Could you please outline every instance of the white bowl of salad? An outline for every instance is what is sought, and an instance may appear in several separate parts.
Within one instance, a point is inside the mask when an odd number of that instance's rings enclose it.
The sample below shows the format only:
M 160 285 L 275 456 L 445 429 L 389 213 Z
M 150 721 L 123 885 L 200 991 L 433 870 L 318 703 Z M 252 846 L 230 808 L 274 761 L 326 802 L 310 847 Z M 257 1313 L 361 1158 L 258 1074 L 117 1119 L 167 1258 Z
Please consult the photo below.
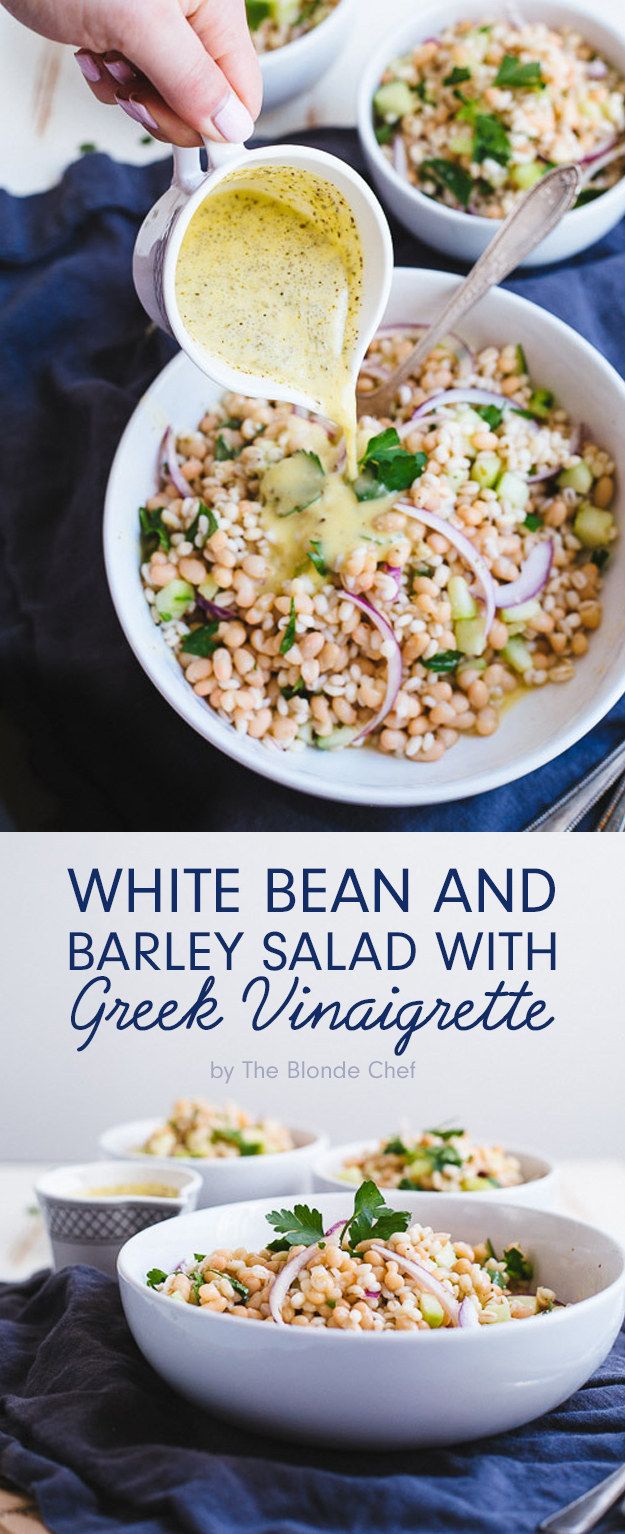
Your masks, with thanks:
M 287 1439 L 378 1451 L 455 1443 L 509 1430 L 554 1408 L 585 1382 L 609 1352 L 622 1322 L 625 1294 L 624 1251 L 599 1229 L 546 1212 L 469 1197 L 449 1197 L 433 1229 L 431 1198 L 407 1192 L 382 1193 L 371 1182 L 357 1190 L 315 1195 L 309 1200 L 259 1201 L 216 1208 L 180 1218 L 135 1236 L 122 1250 L 118 1264 L 121 1297 L 129 1327 L 143 1354 L 168 1385 L 205 1410 L 241 1427 Z
M 247 19 L 253 41 L 259 54 L 263 81 L 263 109 L 269 111 L 310 89 L 335 60 L 346 38 L 350 11 L 354 6 L 354 0 L 246 0 Z
M 557 1173 L 552 1163 L 545 1158 L 526 1151 L 511 1150 L 498 1143 L 476 1139 L 462 1128 L 452 1125 L 415 1132 L 402 1128 L 377 1140 L 357 1141 L 335 1146 L 319 1155 L 313 1166 L 313 1188 L 325 1192 L 356 1186 L 369 1177 L 383 1190 L 418 1192 L 426 1197 L 447 1199 L 462 1194 L 475 1195 L 499 1202 L 530 1205 L 535 1208 L 552 1209 L 556 1203 Z
M 258 401 L 221 401 L 221 390 L 180 354 L 165 368 L 140 401 L 118 446 L 106 495 L 104 533 L 107 574 L 117 614 L 138 659 L 164 698 L 202 737 L 239 763 L 279 783 L 332 800 L 387 806 L 457 800 L 522 777 L 567 749 L 603 717 L 625 689 L 625 623 L 621 598 L 623 554 L 618 534 L 625 470 L 625 386 L 612 367 L 581 337 L 552 315 L 510 292 L 495 290 L 471 313 L 460 338 L 452 338 L 425 367 L 391 424 L 362 418 L 367 486 L 379 474 L 424 472 L 398 494 L 403 504 L 390 518 L 394 532 L 364 526 L 354 551 L 359 574 L 328 566 L 318 584 L 314 566 L 273 589 L 271 656 L 264 661 L 268 692 L 245 687 L 236 665 L 254 666 L 254 647 L 270 629 L 257 636 L 246 608 L 236 611 L 236 583 L 220 595 L 212 550 L 220 536 L 219 517 L 233 518 L 238 481 L 251 481 L 248 452 L 232 413 L 264 415 L 270 423 L 251 445 L 253 455 L 277 451 L 286 467 L 302 462 L 324 483 L 325 471 L 304 448 L 314 438 L 314 454 L 337 460 L 341 445 L 296 413 Z M 396 269 L 384 324 L 360 376 L 363 389 L 378 377 L 456 285 L 457 277 L 432 271 Z M 161 482 L 164 432 L 177 443 L 175 471 L 206 476 L 206 465 L 228 454 L 210 470 L 217 489 L 202 510 L 202 480 L 186 481 L 182 515 L 194 544 L 160 526 L 176 488 Z M 177 579 L 168 589 L 182 593 L 184 610 L 167 611 L 168 590 L 155 590 L 157 560 L 160 580 L 200 570 L 200 595 L 209 617 L 195 617 L 193 587 Z M 483 640 L 477 565 L 499 612 L 486 651 L 477 655 Z M 318 556 L 326 553 L 314 520 L 323 503 L 316 490 L 300 526 Z M 291 649 L 292 613 L 304 585 L 310 589 L 297 646 Z M 353 503 L 355 517 L 379 519 L 375 500 Z M 215 600 L 228 601 L 234 621 L 220 627 Z M 219 657 L 229 678 L 218 691 L 213 678 Z M 222 635 L 243 653 L 218 657 Z M 299 534 L 294 516 L 278 521 L 271 523 Z M 264 514 L 256 492 L 249 524 Z M 304 659 L 309 648 L 324 646 L 313 665 Z M 517 590 L 511 604 L 494 583 Z M 428 504 L 428 526 L 419 524 L 419 507 Z M 374 447 L 385 430 L 386 456 Z M 230 564 L 246 558 L 242 541 Z M 149 554 L 163 536 L 169 548 Z M 348 606 L 346 580 L 355 587 Z
M 145 1170 L 154 1168 L 173 1173 L 186 1168 L 200 1174 L 201 1186 L 197 1201 L 200 1208 L 228 1201 L 246 1200 L 253 1197 L 278 1196 L 294 1188 L 304 1191 L 311 1186 L 311 1170 L 314 1159 L 326 1148 L 327 1138 L 299 1128 L 292 1128 L 243 1109 L 232 1103 L 213 1105 L 200 1098 L 184 1098 L 175 1103 L 167 1116 L 139 1120 L 112 1127 L 101 1135 L 99 1145 L 101 1153 L 108 1158 L 141 1164 Z
M 625 158 L 600 172 L 600 157 L 615 147 L 625 128 L 625 38 L 595 14 L 555 0 L 545 8 L 538 0 L 528 0 L 517 18 L 503 0 L 481 7 L 469 0 L 449 0 L 424 7 L 392 34 L 370 60 L 361 80 L 358 103 L 359 136 L 367 164 L 383 201 L 412 232 L 438 250 L 470 263 L 479 256 L 514 203 L 552 164 L 578 161 L 584 170 L 597 160 L 597 179 L 585 185 L 577 204 L 523 263 L 533 266 L 562 260 L 594 244 L 618 222 L 625 211 Z

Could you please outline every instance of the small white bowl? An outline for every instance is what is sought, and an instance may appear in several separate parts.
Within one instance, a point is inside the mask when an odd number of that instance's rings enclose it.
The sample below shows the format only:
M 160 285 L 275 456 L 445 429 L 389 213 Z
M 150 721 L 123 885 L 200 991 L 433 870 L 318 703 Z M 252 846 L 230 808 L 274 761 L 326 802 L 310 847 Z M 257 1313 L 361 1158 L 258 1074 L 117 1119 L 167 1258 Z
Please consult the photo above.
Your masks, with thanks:
M 181 1218 L 159 1229 L 135 1236 L 120 1253 L 118 1269 L 122 1301 L 129 1327 L 144 1356 L 170 1386 L 219 1417 L 256 1431 L 300 1441 L 380 1450 L 455 1443 L 509 1430 L 554 1408 L 585 1382 L 609 1352 L 621 1324 L 625 1302 L 625 1253 L 611 1237 L 587 1224 L 523 1207 L 450 1196 L 444 1207 L 444 1225 L 454 1238 L 473 1242 L 490 1237 L 497 1251 L 517 1239 L 535 1262 L 535 1281 L 552 1288 L 570 1307 L 521 1321 L 462 1331 L 357 1333 L 249 1322 L 177 1303 L 147 1288 L 144 1276 L 153 1265 L 169 1271 L 186 1252 L 242 1247 L 255 1251 L 267 1243 L 269 1201 L 218 1208 Z M 411 1210 L 416 1221 L 430 1223 L 432 1202 L 422 1195 L 392 1193 L 388 1202 Z M 344 1212 L 344 1195 L 335 1192 L 315 1199 L 327 1227 Z
M 199 1175 L 200 1183 L 197 1202 L 199 1208 L 261 1197 L 273 1197 L 308 1191 L 312 1185 L 312 1164 L 328 1144 L 327 1136 L 319 1136 L 301 1129 L 289 1128 L 295 1144 L 295 1149 L 280 1152 L 233 1158 L 153 1157 L 142 1152 L 139 1148 L 163 1122 L 163 1117 L 136 1121 L 111 1128 L 100 1136 L 99 1147 L 106 1157 L 123 1159 L 133 1165 L 135 1176 L 138 1164 L 156 1176 L 155 1168 L 173 1175 L 182 1168 Z
M 462 19 L 509 19 L 508 0 L 490 0 L 480 5 L 480 0 L 440 0 L 414 11 L 411 20 L 402 24 L 373 54 L 362 77 L 358 97 L 358 128 L 362 150 L 379 194 L 390 210 L 409 230 L 430 245 L 462 262 L 474 263 L 494 235 L 501 221 L 473 215 L 447 207 L 416 189 L 397 173 L 377 142 L 373 126 L 372 100 L 386 66 L 418 43 L 439 33 L 444 27 Z M 619 221 L 625 211 L 625 175 L 600 197 L 566 214 L 559 224 L 521 265 L 539 265 L 563 260 L 593 245 Z M 523 0 L 524 19 L 546 21 L 556 26 L 572 26 L 625 76 L 625 37 L 592 12 L 557 0 Z
M 434 1218 L 444 1220 L 445 1214 L 434 1216 L 434 1209 L 441 1200 L 446 1204 L 452 1198 L 480 1198 L 492 1203 L 504 1203 L 512 1205 L 526 1205 L 537 1209 L 550 1210 L 556 1208 L 557 1173 L 552 1163 L 541 1157 L 514 1150 L 509 1153 L 516 1156 L 521 1165 L 523 1183 L 505 1188 L 486 1187 L 478 1192 L 438 1192 L 423 1190 L 420 1195 L 431 1203 L 430 1221 Z M 379 1140 L 353 1142 L 333 1147 L 315 1160 L 313 1167 L 313 1190 L 325 1192 L 342 1190 L 347 1199 L 354 1190 L 355 1185 L 342 1179 L 339 1174 L 341 1165 L 349 1158 L 359 1157 L 377 1149 Z
M 496 734 L 487 739 L 465 737 L 437 763 L 419 765 L 367 748 L 329 753 L 309 748 L 297 753 L 273 751 L 237 732 L 195 694 L 151 617 L 140 580 L 139 528 L 137 510 L 151 492 L 160 439 L 167 423 L 190 430 L 223 392 L 180 354 L 161 372 L 139 403 L 124 432 L 112 466 L 105 500 L 104 537 L 107 577 L 119 621 L 138 660 L 168 703 L 203 737 L 242 765 L 285 786 L 335 801 L 388 806 L 453 801 L 494 788 L 533 771 L 575 743 L 607 713 L 625 689 L 625 613 L 621 596 L 625 577 L 625 540 L 616 542 L 602 596 L 605 616 L 571 682 L 531 693 L 506 712 Z M 595 349 L 553 315 L 513 294 L 498 288 L 485 297 L 461 328 L 471 346 L 516 340 L 524 346 L 535 381 L 553 389 L 574 420 L 585 421 L 616 460 L 618 490 L 614 513 L 620 520 L 625 498 L 625 383 Z M 459 279 L 440 272 L 401 268 L 394 271 L 386 321 L 422 321 L 437 311 Z
M 114 1277 L 118 1252 L 125 1241 L 146 1228 L 195 1209 L 202 1183 L 197 1172 L 173 1164 L 166 1174 L 159 1166 L 146 1166 L 139 1175 L 136 1161 L 113 1160 L 59 1167 L 43 1175 L 34 1187 L 43 1214 L 52 1250 L 55 1270 L 76 1263 L 87 1263 Z M 175 1190 L 173 1195 L 164 1196 L 158 1192 L 122 1193 L 111 1191 L 95 1194 L 94 1188 L 112 1190 L 124 1184 L 136 1184 L 140 1181 L 142 1188 L 169 1185 Z
M 295 97 L 303 94 L 312 87 L 335 61 L 345 42 L 351 14 L 355 6 L 355 0 L 341 0 L 328 17 L 299 38 L 281 47 L 260 54 L 259 58 L 263 80 L 263 111 L 270 111 Z M 262 133 L 262 117 L 260 127 Z

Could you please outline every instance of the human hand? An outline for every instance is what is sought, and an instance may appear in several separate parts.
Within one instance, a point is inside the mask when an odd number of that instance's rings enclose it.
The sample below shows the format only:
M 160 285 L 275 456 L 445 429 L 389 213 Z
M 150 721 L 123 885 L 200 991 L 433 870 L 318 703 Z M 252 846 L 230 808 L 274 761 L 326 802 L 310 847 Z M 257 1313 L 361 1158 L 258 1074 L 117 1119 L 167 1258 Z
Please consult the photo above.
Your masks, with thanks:
M 246 22 L 245 0 L 88 0 L 3 0 L 6 9 L 31 29 L 51 39 L 77 46 L 76 60 L 93 94 L 104 104 L 117 104 L 154 136 L 166 142 L 186 146 L 200 145 L 204 137 L 241 143 L 250 136 L 261 105 L 262 83 L 258 61 Z

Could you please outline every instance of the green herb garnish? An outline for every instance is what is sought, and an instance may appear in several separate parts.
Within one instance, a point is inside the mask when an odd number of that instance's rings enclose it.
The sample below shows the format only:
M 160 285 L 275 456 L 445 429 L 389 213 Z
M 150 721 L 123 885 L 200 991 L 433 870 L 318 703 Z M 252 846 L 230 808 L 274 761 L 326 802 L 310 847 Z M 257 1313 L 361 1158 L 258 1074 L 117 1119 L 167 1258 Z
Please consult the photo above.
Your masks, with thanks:
M 406 451 L 401 447 L 400 438 L 395 428 L 388 428 L 370 439 L 360 463 L 361 468 L 366 467 L 372 475 L 374 480 L 387 491 L 397 491 L 409 488 L 423 472 L 427 461 L 426 453 L 421 452 L 413 454 Z
M 356 1192 L 354 1200 L 354 1213 L 344 1226 L 341 1238 L 347 1234 L 349 1248 L 352 1254 L 360 1243 L 374 1239 L 385 1241 L 394 1234 L 405 1231 L 410 1224 L 411 1216 L 410 1211 L 399 1211 L 386 1206 L 383 1195 L 372 1180 L 363 1183 Z
M 383 1146 L 383 1153 L 404 1156 L 407 1154 L 407 1148 L 402 1139 L 400 1138 L 396 1138 L 391 1140 Z
M 270 1212 L 267 1216 L 267 1221 L 279 1234 L 279 1238 L 268 1244 L 267 1249 L 271 1251 L 281 1251 L 297 1245 L 310 1246 L 315 1244 L 324 1236 L 323 1217 L 318 1210 L 303 1204 L 296 1204 L 292 1210 L 284 1209 Z
M 508 163 L 512 151 L 509 137 L 504 127 L 495 115 L 478 113 L 475 117 L 474 127 L 473 158 L 478 164 L 488 158 L 493 159 L 504 166 Z
M 208 524 L 207 530 L 205 538 L 205 543 L 218 529 L 218 520 L 213 509 L 208 507 L 201 501 L 197 513 L 186 532 L 186 538 L 189 542 L 194 543 L 199 531 L 199 523 L 201 517 L 206 517 Z
M 529 411 L 531 416 L 541 419 L 547 418 L 555 403 L 555 397 L 552 391 L 545 388 L 537 388 L 531 395 L 529 402 Z
M 309 697 L 310 696 L 301 677 L 292 685 L 286 685 L 280 689 L 282 696 L 288 701 L 297 696 Z
M 519 343 L 517 343 L 515 349 L 516 360 L 519 373 L 527 373 L 528 371 L 527 361 L 523 346 Z
M 477 413 L 488 424 L 490 431 L 495 431 L 501 423 L 504 412 L 503 408 L 492 405 L 482 405 L 475 407 Z
M 532 1280 L 533 1272 L 533 1265 L 518 1245 L 515 1243 L 504 1250 L 503 1257 L 510 1281 Z
M 320 575 L 324 575 L 328 573 L 328 567 L 321 552 L 320 544 L 318 540 L 311 540 L 307 552 L 308 558 Z
M 418 169 L 421 179 L 429 177 L 442 187 L 450 192 L 461 206 L 467 208 L 473 188 L 473 181 L 469 172 L 458 164 L 441 158 L 431 158 L 423 161 Z
M 149 510 L 142 505 L 139 509 L 139 518 L 141 533 L 141 550 L 143 559 L 147 559 L 157 548 L 167 553 L 171 546 L 171 537 L 169 532 L 162 522 L 162 514 L 163 508 Z
M 257 30 L 260 26 L 271 14 L 271 5 L 270 0 L 246 0 L 246 12 L 248 25 L 251 31 Z
M 293 597 L 291 597 L 289 617 L 288 622 L 283 634 L 279 649 L 279 654 L 286 655 L 293 646 L 295 642 L 296 634 L 296 615 L 295 602 Z
M 390 142 L 393 138 L 396 131 L 396 124 L 380 123 L 375 128 L 375 136 L 377 141 L 380 145 L 384 145 Z
M 443 80 L 444 86 L 455 86 L 471 79 L 471 70 L 465 67 L 461 67 L 455 66 L 447 76 Z
M 242 446 L 238 447 L 234 447 L 228 444 L 222 432 L 217 435 L 215 446 L 215 457 L 216 461 L 225 461 L 235 459 L 239 456 L 242 450 Z M 235 423 L 224 423 L 224 425 L 234 429 L 239 427 L 240 423 L 238 421 Z
M 463 1128 L 432 1128 L 424 1132 L 435 1136 L 444 1141 L 464 1135 L 465 1131 Z
M 515 55 L 505 54 L 494 81 L 495 86 L 506 88 L 544 89 L 545 83 L 542 74 L 540 61 L 534 61 L 523 63 Z
M 598 548 L 593 550 L 590 556 L 591 560 L 599 570 L 605 569 L 610 557 L 610 551 L 605 548 Z
M 533 532 L 539 530 L 543 525 L 543 518 L 537 513 L 528 513 L 523 523 L 524 527 Z
M 147 1272 L 146 1281 L 148 1287 L 154 1289 L 165 1281 L 168 1275 L 161 1269 L 154 1267 Z
M 219 645 L 219 641 L 216 636 L 219 625 L 218 619 L 194 629 L 184 638 L 181 648 L 185 653 L 204 658 L 209 657 Z
M 242 1156 L 253 1156 L 262 1153 L 263 1146 L 261 1141 L 248 1140 L 240 1131 L 233 1128 L 222 1127 L 212 1130 L 211 1141 L 216 1142 L 221 1141 L 236 1146 Z
M 444 673 L 453 671 L 466 658 L 463 652 L 456 650 L 445 650 L 438 652 L 433 656 L 428 659 L 421 662 L 426 669 L 435 672 Z

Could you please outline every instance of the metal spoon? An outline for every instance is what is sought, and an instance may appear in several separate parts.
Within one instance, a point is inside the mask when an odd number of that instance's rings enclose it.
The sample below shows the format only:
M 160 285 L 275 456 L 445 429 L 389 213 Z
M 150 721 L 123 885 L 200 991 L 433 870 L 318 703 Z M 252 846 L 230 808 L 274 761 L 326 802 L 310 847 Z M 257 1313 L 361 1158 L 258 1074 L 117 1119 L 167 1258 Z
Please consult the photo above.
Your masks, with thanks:
M 579 192 L 581 176 L 578 166 L 571 164 L 552 169 L 521 198 L 504 221 L 468 275 L 462 280 L 441 312 L 399 367 L 372 392 L 359 394 L 358 401 L 358 414 L 385 415 L 399 385 L 424 361 L 438 341 L 458 325 L 471 308 L 494 286 L 503 280 L 548 234 L 573 204 Z
M 576 785 L 557 800 L 554 805 L 525 827 L 525 831 L 547 833 L 559 831 L 564 832 L 573 832 L 588 812 L 625 771 L 625 744 L 620 744 Z

